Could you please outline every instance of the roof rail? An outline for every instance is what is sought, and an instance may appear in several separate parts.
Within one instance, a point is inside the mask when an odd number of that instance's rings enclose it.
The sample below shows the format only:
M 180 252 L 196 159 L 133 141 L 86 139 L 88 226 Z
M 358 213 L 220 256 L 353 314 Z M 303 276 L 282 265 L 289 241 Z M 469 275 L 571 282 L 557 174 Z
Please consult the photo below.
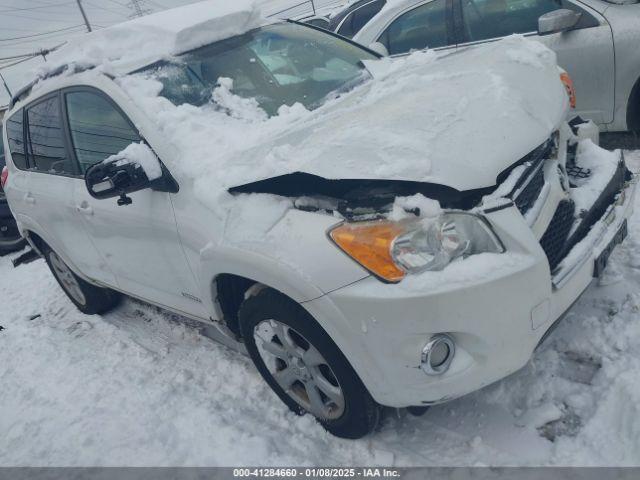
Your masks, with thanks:
M 7 108 L 11 110 L 17 102 L 24 99 L 30 94 L 33 87 L 40 81 L 58 76 L 71 69 L 73 74 L 79 73 L 93 69 L 96 65 L 80 65 L 73 63 L 69 64 L 64 64 L 46 73 L 42 76 L 40 76 L 18 90 L 12 97 Z

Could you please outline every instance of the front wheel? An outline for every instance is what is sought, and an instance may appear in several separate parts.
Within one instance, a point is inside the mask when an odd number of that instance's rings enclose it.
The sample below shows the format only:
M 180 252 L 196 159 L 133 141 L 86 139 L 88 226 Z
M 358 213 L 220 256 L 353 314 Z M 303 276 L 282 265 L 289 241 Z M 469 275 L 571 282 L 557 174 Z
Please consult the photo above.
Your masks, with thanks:
M 59 284 L 65 293 L 81 312 L 91 315 L 105 313 L 115 307 L 119 302 L 120 298 L 120 294 L 112 290 L 95 286 L 90 284 L 76 275 L 56 252 L 47 247 L 43 249 L 43 254 L 50 269 Z
M 339 437 L 357 439 L 369 433 L 377 426 L 380 415 L 380 408 L 372 398 L 359 378 L 337 346 L 303 307 L 280 293 L 269 288 L 246 300 L 240 308 L 239 316 L 242 334 L 249 354 L 261 375 L 283 402 L 297 414 L 311 413 L 330 432 Z

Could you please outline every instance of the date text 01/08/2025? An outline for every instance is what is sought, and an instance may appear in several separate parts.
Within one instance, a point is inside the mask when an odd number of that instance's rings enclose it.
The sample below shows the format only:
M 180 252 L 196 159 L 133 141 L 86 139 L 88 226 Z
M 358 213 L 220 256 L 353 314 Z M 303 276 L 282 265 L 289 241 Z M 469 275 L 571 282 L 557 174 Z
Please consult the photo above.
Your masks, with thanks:
M 289 477 L 293 478 L 297 477 L 304 478 L 355 478 L 359 477 L 364 478 L 389 478 L 400 477 L 400 472 L 396 469 L 378 468 L 297 468 L 239 468 L 233 469 L 233 477 Z

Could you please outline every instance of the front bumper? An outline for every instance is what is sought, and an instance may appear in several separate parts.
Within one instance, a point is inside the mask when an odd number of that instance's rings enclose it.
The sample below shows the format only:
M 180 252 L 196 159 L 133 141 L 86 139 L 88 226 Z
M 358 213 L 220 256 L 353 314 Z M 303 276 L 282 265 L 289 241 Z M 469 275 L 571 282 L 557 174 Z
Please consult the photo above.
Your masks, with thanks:
M 565 313 L 592 281 L 595 261 L 608 246 L 632 211 L 636 188 L 635 179 L 628 180 L 608 202 L 599 218 L 592 220 L 588 233 L 575 244 L 551 272 L 550 260 L 529 220 L 512 203 L 509 207 L 487 209 L 484 214 L 507 248 L 507 253 L 478 255 L 452 265 L 441 272 L 428 272 L 394 285 L 384 284 L 370 277 L 306 303 L 305 307 L 324 325 L 333 325 L 331 335 L 348 358 L 376 401 L 384 405 L 399 407 L 439 403 L 458 397 L 501 379 L 524 366 L 547 331 Z M 420 368 L 421 350 L 436 333 L 448 333 L 456 342 L 456 354 L 448 371 L 440 376 L 427 376 Z

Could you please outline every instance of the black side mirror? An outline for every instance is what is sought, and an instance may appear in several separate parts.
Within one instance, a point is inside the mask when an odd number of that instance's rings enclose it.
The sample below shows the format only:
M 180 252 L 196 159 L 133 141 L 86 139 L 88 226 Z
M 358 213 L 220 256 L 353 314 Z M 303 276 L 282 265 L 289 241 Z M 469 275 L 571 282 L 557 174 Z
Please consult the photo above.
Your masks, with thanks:
M 131 204 L 132 200 L 127 194 L 150 188 L 160 191 L 174 193 L 178 192 L 178 185 L 150 148 L 144 142 L 137 144 L 132 144 L 120 153 L 90 167 L 85 174 L 85 182 L 90 195 L 97 199 L 104 199 L 118 197 L 118 205 L 122 206 Z
M 149 188 L 151 184 L 143 168 L 137 163 L 117 162 L 99 163 L 89 168 L 85 175 L 85 182 L 91 196 L 97 199 L 104 199 L 119 196 L 118 205 L 127 205 L 133 202 L 127 194 Z

